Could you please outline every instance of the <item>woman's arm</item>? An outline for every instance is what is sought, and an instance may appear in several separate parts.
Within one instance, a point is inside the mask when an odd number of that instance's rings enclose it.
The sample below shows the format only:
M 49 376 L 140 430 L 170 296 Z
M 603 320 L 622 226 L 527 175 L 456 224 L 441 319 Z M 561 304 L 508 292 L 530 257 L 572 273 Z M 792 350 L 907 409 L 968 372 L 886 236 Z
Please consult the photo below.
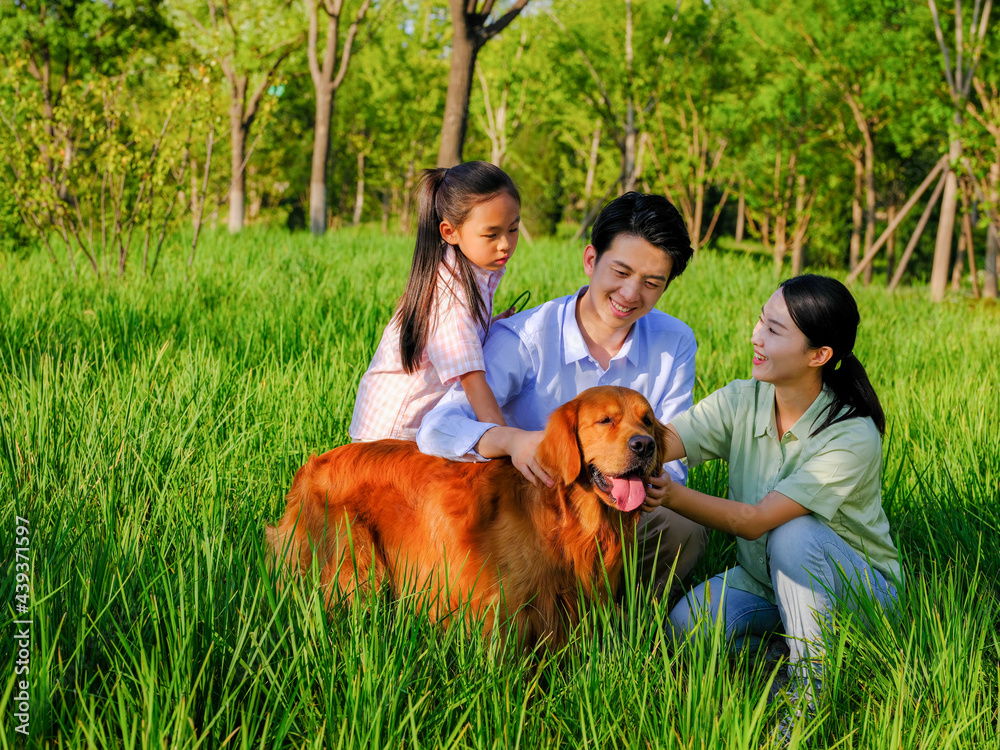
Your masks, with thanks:
M 668 508 L 702 525 L 750 540 L 756 540 L 765 533 L 793 519 L 811 513 L 808 509 L 779 492 L 771 491 L 755 506 L 702 493 L 675 482 L 665 473 L 650 479 L 645 508 L 660 506 Z
M 478 421 L 480 422 L 507 426 L 496 399 L 486 380 L 485 371 L 477 370 L 460 375 L 459 380 Z
M 685 458 L 687 454 L 680 436 L 672 424 L 666 424 L 666 436 L 665 440 L 666 450 L 664 458 L 664 463 Z

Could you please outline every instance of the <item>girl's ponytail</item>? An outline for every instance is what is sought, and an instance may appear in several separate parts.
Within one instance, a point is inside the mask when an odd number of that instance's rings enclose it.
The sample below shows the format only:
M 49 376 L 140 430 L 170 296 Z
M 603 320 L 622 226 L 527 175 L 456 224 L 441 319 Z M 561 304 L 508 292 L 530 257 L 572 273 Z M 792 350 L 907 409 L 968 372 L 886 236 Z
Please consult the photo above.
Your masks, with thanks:
M 438 270 L 445 256 L 446 245 L 440 233 L 440 224 L 445 218 L 455 227 L 462 226 L 475 206 L 506 191 L 520 204 L 519 194 L 510 177 L 499 168 L 487 162 L 472 161 L 454 167 L 423 170 L 417 190 L 418 210 L 417 238 L 408 283 L 398 305 L 401 361 L 405 372 L 411 373 L 418 369 L 431 327 L 434 323 L 433 316 Z M 490 320 L 488 310 L 476 283 L 472 263 L 460 252 L 456 251 L 455 283 L 464 293 L 473 317 L 483 329 L 488 329 Z
M 418 212 L 417 238 L 408 281 L 399 306 L 400 349 L 403 368 L 406 373 L 412 373 L 417 369 L 427 340 L 433 307 L 438 268 L 444 257 L 444 245 L 440 232 L 440 220 L 435 205 L 438 190 L 448 171 L 444 168 L 424 170 L 417 190 Z
M 885 433 L 886 421 L 881 404 L 863 366 L 853 352 L 860 318 L 856 302 L 845 285 L 832 278 L 811 274 L 805 274 L 785 281 L 780 286 L 792 320 L 807 339 L 811 348 L 830 347 L 834 353 L 822 370 L 823 383 L 834 393 L 832 402 L 826 407 L 824 421 L 811 434 L 816 435 L 830 425 L 856 417 L 870 417 L 881 435 Z

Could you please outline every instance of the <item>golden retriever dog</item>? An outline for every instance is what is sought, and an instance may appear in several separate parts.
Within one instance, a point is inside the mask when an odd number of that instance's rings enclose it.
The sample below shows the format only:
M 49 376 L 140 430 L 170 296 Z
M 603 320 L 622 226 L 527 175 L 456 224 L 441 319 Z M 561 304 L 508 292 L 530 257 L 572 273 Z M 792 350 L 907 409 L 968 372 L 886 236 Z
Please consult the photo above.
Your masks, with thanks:
M 648 477 L 661 472 L 665 432 L 643 395 L 623 387 L 594 387 L 560 407 L 551 415 L 537 453 L 538 461 L 554 480 L 552 488 L 529 483 L 507 458 L 478 463 L 457 462 L 421 454 L 413 442 L 386 440 L 346 445 L 309 460 L 295 475 L 282 520 L 265 530 L 276 559 L 302 575 L 316 565 L 329 608 L 341 596 L 349 599 L 359 587 L 388 585 L 393 596 L 407 595 L 435 621 L 446 622 L 460 612 L 482 623 L 487 634 L 500 622 L 512 626 L 526 647 L 545 639 L 552 648 L 562 645 L 579 618 L 582 604 L 613 595 L 621 578 L 624 547 L 631 545 Z

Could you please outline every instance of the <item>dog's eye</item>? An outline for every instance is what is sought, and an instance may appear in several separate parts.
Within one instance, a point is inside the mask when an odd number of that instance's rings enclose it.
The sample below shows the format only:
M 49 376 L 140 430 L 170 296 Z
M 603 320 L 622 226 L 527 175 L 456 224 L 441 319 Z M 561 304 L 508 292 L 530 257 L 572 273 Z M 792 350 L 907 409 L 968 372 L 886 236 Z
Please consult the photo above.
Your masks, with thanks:
M 647 415 L 648 416 L 644 416 L 642 421 L 645 426 L 650 427 L 652 426 L 652 419 Z
M 611 424 L 612 420 L 610 416 L 605 416 L 605 417 L 601 419 L 596 423 L 601 424 Z

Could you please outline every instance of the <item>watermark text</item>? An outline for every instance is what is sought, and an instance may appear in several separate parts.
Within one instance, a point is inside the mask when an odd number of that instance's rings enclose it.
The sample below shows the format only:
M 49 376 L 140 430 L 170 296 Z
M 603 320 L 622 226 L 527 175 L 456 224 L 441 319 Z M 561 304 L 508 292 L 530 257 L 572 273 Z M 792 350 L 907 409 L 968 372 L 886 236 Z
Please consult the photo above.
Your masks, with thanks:
M 15 732 L 28 736 L 30 723 L 30 690 L 31 648 L 30 589 L 31 576 L 30 559 L 30 527 L 28 519 L 18 516 L 15 519 L 14 549 L 13 553 L 15 582 L 14 607 L 19 617 L 13 621 L 14 661 L 14 671 L 17 678 L 13 698 L 13 715 Z

